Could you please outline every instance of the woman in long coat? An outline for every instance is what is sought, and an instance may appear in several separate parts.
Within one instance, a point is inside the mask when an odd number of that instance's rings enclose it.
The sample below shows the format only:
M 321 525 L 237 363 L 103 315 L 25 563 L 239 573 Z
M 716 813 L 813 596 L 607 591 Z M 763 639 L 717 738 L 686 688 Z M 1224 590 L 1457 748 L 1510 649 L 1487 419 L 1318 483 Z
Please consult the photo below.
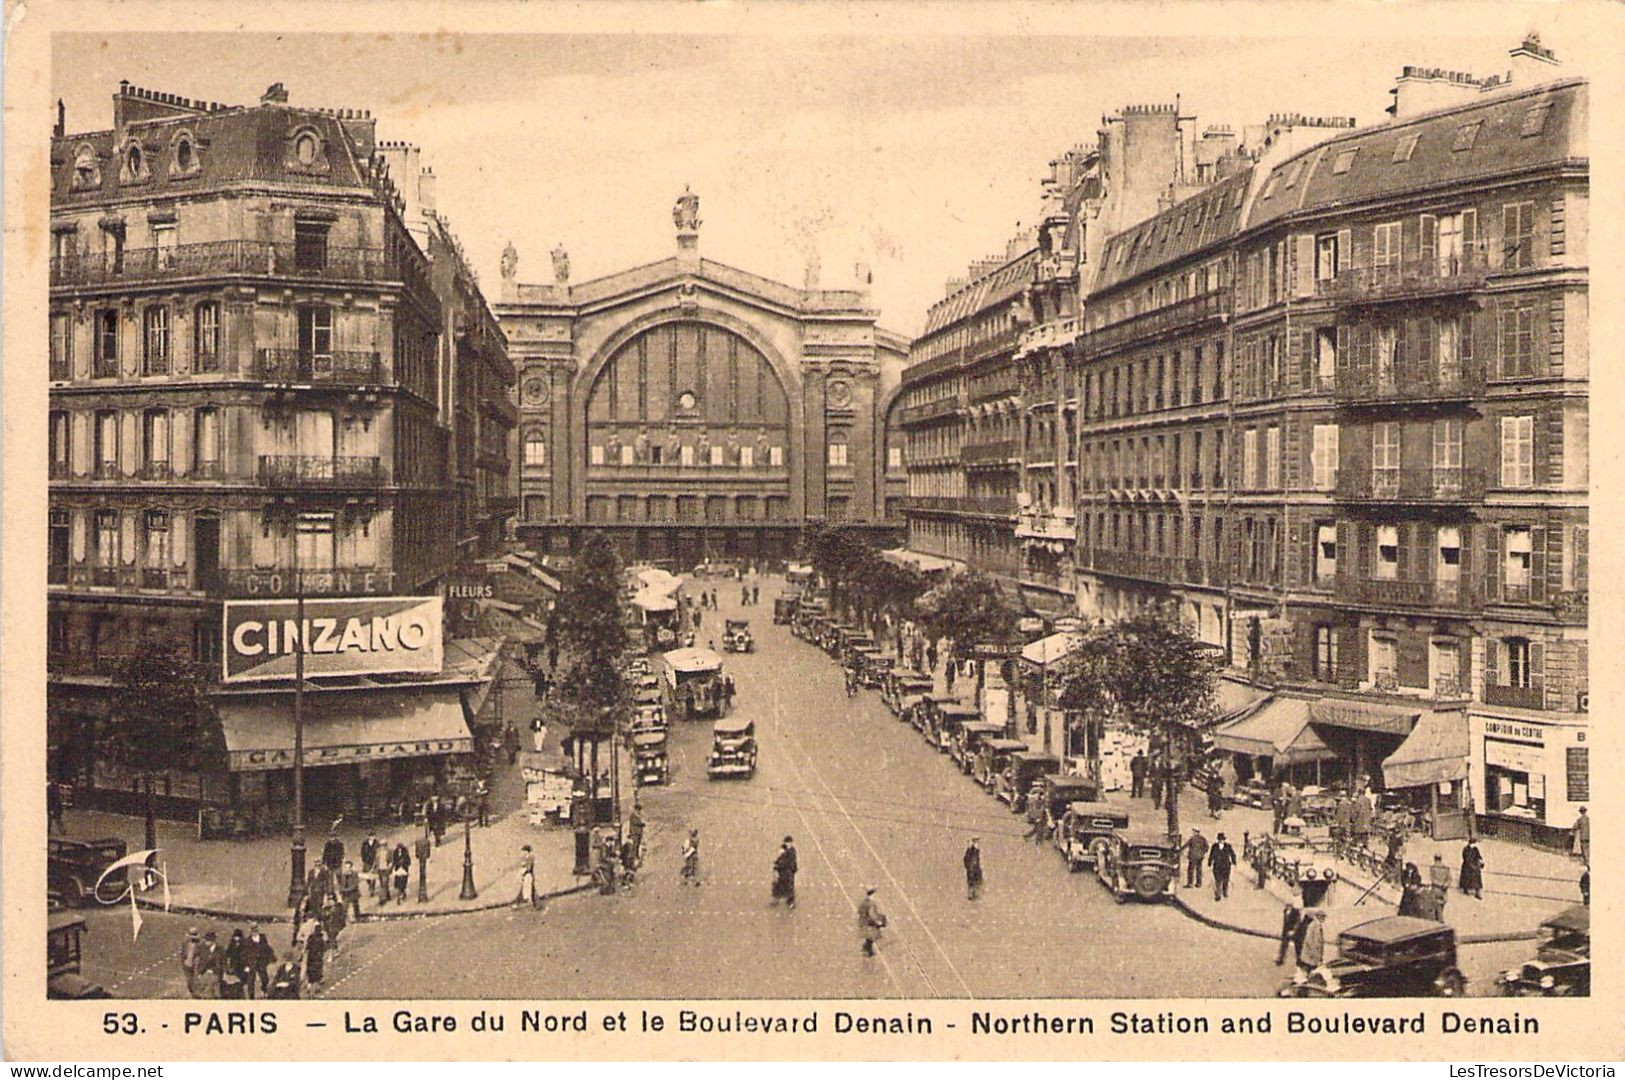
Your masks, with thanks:
M 1464 846 L 1458 878 L 1458 886 L 1463 893 L 1469 893 L 1482 900 L 1484 858 L 1475 840 L 1470 839 Z
M 319 985 L 324 977 L 327 942 L 326 933 L 320 922 L 315 921 L 305 943 L 306 954 L 305 959 L 305 979 L 312 985 Z

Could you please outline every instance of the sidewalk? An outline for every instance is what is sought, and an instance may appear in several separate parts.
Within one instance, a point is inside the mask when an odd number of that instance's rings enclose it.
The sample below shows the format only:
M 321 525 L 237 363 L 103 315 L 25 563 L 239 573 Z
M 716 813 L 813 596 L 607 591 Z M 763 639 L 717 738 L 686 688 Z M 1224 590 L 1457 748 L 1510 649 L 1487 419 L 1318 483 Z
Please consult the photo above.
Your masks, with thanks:
M 1578 888 L 1579 864 L 1559 853 L 1516 845 L 1493 838 L 1479 838 L 1486 864 L 1484 896 L 1481 900 L 1451 888 L 1446 904 L 1445 921 L 1455 927 L 1463 943 L 1531 936 L 1543 919 L 1581 901 Z M 1225 900 L 1214 900 L 1210 871 L 1204 874 L 1204 887 L 1179 890 L 1179 905 L 1198 919 L 1233 930 L 1274 939 L 1279 935 L 1283 907 L 1289 902 L 1301 902 L 1296 891 L 1274 877 L 1259 889 L 1253 869 L 1243 860 L 1233 873 L 1230 893 Z M 1340 860 L 1333 860 L 1339 874 L 1326 900 L 1328 938 L 1351 925 L 1397 912 L 1398 890 L 1385 883 L 1360 900 L 1372 883 L 1370 876 Z M 1271 811 L 1232 806 L 1215 822 L 1206 809 L 1204 793 L 1187 785 L 1180 798 L 1181 827 L 1185 836 L 1198 827 L 1211 842 L 1221 830 L 1242 857 L 1244 835 L 1269 834 Z M 1406 846 L 1404 860 L 1415 863 L 1425 876 L 1435 853 L 1442 855 L 1454 878 L 1463 842 L 1412 837 Z M 1130 800 L 1118 793 L 1110 799 L 1131 806 L 1136 819 L 1159 820 L 1165 811 L 1154 809 L 1149 799 Z
M 517 893 L 522 844 L 531 844 L 536 859 L 536 888 L 539 895 L 555 895 L 585 885 L 588 879 L 573 877 L 574 845 L 572 829 L 558 826 L 531 826 L 524 808 L 525 786 L 519 767 L 502 765 L 491 777 L 491 826 L 470 830 L 477 900 L 459 900 L 463 876 L 463 831 L 460 824 L 449 829 L 431 857 L 427 877 L 428 902 L 417 903 L 418 868 L 413 846 L 422 829 L 411 825 L 379 827 L 376 834 L 387 850 L 402 841 L 414 854 L 406 904 L 381 904 L 363 889 L 362 910 L 367 917 L 404 918 L 486 909 L 512 900 Z M 158 856 L 168 875 L 171 907 L 191 912 L 281 921 L 289 917 L 290 836 L 286 834 L 245 840 L 198 840 L 195 824 L 157 821 Z M 144 843 L 141 817 L 71 809 L 64 814 L 67 832 L 53 831 L 51 836 L 84 839 L 120 836 L 134 852 Z M 328 833 L 326 820 L 307 819 L 306 868 L 318 864 Z M 346 858 L 360 865 L 360 845 L 369 832 L 361 826 L 340 827 Z M 162 906 L 163 892 L 156 888 L 139 899 Z M 521 701 L 504 701 L 510 716 L 521 717 Z M 555 753 L 562 731 L 549 731 L 548 750 Z

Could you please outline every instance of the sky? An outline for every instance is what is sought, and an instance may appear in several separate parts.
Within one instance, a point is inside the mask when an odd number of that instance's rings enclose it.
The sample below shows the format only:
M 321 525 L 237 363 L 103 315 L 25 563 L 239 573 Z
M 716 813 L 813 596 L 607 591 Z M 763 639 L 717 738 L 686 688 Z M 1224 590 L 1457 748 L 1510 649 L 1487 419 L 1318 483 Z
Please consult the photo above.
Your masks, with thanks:
M 1447 38 L 1402 18 L 1373 23 L 1369 37 L 1298 21 L 1290 36 L 1082 36 L 733 34 L 61 34 L 53 42 L 52 94 L 65 102 L 69 132 L 106 129 L 118 80 L 191 98 L 250 105 L 274 81 L 286 84 L 293 104 L 371 109 L 381 138 L 416 142 L 437 175 L 437 204 L 465 245 L 489 297 L 496 299 L 500 251 L 511 240 L 519 253 L 520 281 L 551 281 L 550 249 L 561 243 L 569 253 L 575 283 L 665 257 L 675 251 L 670 206 L 686 185 L 701 197 L 702 255 L 798 286 L 815 252 L 825 287 L 849 287 L 858 262 L 869 265 L 881 325 L 912 336 L 947 282 L 1034 219 L 1049 162 L 1074 144 L 1093 144 L 1102 114 L 1126 105 L 1175 101 L 1199 122 L 1241 126 L 1277 112 L 1354 116 L 1362 124 L 1382 122 L 1394 76 L 1405 62 L 1488 73 L 1506 70 L 1506 52 L 1531 28 L 1575 70 L 1585 71 L 1584 36 L 1569 33 L 1556 9 L 1532 21 L 1529 8 L 1490 8 Z

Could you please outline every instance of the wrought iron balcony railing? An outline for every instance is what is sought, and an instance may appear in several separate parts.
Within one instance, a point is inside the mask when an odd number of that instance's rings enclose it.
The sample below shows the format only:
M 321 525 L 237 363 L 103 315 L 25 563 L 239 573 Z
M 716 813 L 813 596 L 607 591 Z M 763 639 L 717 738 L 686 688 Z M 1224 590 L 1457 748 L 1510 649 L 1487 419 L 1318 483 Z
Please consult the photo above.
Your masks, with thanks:
M 1444 295 L 1480 289 L 1493 268 L 1487 250 L 1473 249 L 1456 255 L 1412 260 L 1375 267 L 1348 268 L 1341 271 L 1334 277 L 1317 282 L 1317 295 L 1339 302 L 1366 303 L 1396 301 L 1431 295 Z
M 1487 488 L 1484 470 L 1461 468 L 1421 468 L 1377 471 L 1345 472 L 1339 473 L 1336 491 L 1337 498 L 1348 501 L 1371 502 L 1464 502 L 1482 499 Z
M 354 488 L 367 489 L 380 487 L 388 483 L 388 472 L 379 456 L 302 455 L 262 455 L 259 459 L 259 480 L 272 488 Z
M 383 380 L 382 364 L 378 352 L 343 350 L 319 352 L 294 348 L 276 347 L 258 349 L 258 377 L 266 382 L 286 384 L 330 385 L 352 386 L 381 384 Z

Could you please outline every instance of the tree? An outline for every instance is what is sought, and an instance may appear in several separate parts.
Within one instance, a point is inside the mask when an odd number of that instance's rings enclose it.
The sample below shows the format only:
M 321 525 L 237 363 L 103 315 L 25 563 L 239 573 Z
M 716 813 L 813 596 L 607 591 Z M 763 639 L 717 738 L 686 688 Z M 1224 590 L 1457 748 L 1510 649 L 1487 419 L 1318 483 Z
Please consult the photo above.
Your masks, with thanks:
M 618 555 L 603 536 L 590 532 L 554 609 L 558 618 L 554 638 L 563 653 L 563 668 L 554 683 L 558 699 L 565 707 L 572 729 L 603 734 L 611 731 L 630 701 L 620 663 L 629 642 L 621 602 L 622 566 Z
M 1138 616 L 1089 634 L 1079 647 L 1061 661 L 1061 708 L 1094 717 L 1121 719 L 1150 735 L 1153 762 L 1165 781 L 1167 825 L 1170 836 L 1179 837 L 1178 796 L 1180 784 L 1201 732 L 1217 715 L 1216 682 L 1219 664 L 1215 654 L 1193 638 L 1185 627 L 1164 614 Z
M 963 657 L 972 646 L 984 643 L 1001 644 L 1016 641 L 1020 613 L 1010 602 L 994 580 L 986 575 L 972 570 L 951 577 L 919 598 L 915 605 L 916 614 L 933 638 L 952 638 L 954 656 Z M 979 663 L 976 667 L 976 687 L 979 696 L 985 682 L 985 671 Z
M 809 548 L 812 566 L 829 584 L 832 611 L 839 614 L 847 611 L 852 597 L 852 588 L 869 549 L 854 537 L 849 530 L 835 526 L 821 525 L 814 530 L 809 540 Z
M 207 677 L 204 667 L 170 652 L 146 651 L 127 657 L 115 672 L 109 696 L 108 715 L 102 723 L 97 745 L 108 762 L 141 778 L 146 796 L 144 846 L 149 849 L 156 847 L 154 800 L 156 779 L 172 772 L 197 770 L 205 756 L 223 745 L 218 717 L 205 692 Z

